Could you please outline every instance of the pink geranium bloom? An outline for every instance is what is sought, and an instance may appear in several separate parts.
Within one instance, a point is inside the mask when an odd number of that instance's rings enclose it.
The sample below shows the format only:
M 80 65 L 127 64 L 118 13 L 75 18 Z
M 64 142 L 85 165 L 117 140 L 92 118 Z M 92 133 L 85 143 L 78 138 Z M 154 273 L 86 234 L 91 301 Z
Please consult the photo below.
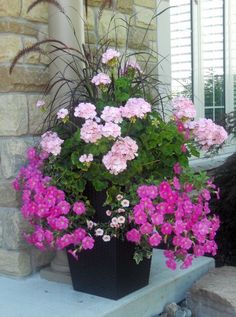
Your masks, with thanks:
M 215 124 L 211 119 L 207 119 L 203 118 L 197 121 L 193 122 L 192 127 L 191 125 L 193 135 L 195 139 L 203 149 L 207 150 L 211 147 L 215 145 L 220 145 L 225 142 L 226 138 L 227 139 L 228 135 L 224 128 L 220 126 Z
M 69 113 L 68 109 L 63 108 L 61 109 L 57 112 L 57 118 L 59 119 L 63 119 L 67 117 Z
M 43 151 L 46 151 L 47 153 L 51 153 L 56 156 L 61 153 L 61 144 L 65 141 L 61 139 L 60 139 L 57 134 L 56 132 L 48 131 L 42 135 L 40 144 Z
M 196 115 L 196 110 L 194 105 L 190 99 L 183 97 L 176 97 L 172 102 L 172 106 L 174 110 L 173 112 L 177 119 L 193 119 Z
M 142 119 L 147 113 L 151 112 L 151 105 L 142 98 L 130 98 L 126 103 L 124 107 L 121 108 L 122 117 L 124 118 L 128 118 L 129 119 L 137 117 Z
M 121 129 L 119 125 L 111 122 L 106 122 L 104 126 L 103 125 L 101 129 L 102 131 L 102 135 L 105 137 L 109 137 L 116 138 L 120 136 L 121 134 Z
M 43 100 L 38 100 L 36 103 L 36 107 L 39 108 L 43 107 L 45 105 L 45 101 Z
M 87 143 L 95 143 L 102 138 L 102 130 L 100 125 L 95 122 L 91 120 L 86 120 L 81 129 L 81 139 L 85 141 Z
M 137 143 L 129 137 L 128 136 L 124 138 L 120 137 L 114 144 L 109 152 L 105 155 L 104 156 L 102 160 L 103 163 L 107 169 L 112 174 L 117 175 L 122 172 L 127 168 L 127 162 L 128 160 L 132 160 L 137 156 L 137 152 L 138 148 Z
M 107 64 L 108 64 L 114 60 L 115 60 L 120 57 L 120 53 L 117 51 L 113 49 L 109 48 L 108 48 L 104 54 L 103 52 L 102 59 L 102 63 Z
M 90 119 L 94 119 L 97 114 L 96 112 L 96 108 L 93 104 L 89 103 L 80 103 L 76 108 L 75 106 L 74 112 L 74 116 L 77 117 L 82 118 L 87 120 Z
M 124 73 L 126 73 L 130 70 L 134 70 L 140 72 L 138 73 L 142 73 L 142 71 L 140 65 L 134 60 L 130 60 L 125 64 Z
M 96 75 L 92 78 L 91 82 L 97 86 L 103 85 L 105 86 L 110 84 L 111 83 L 111 79 L 110 78 L 107 74 L 104 73 L 100 73 Z
M 101 117 L 105 122 L 108 122 L 121 123 L 123 119 L 122 118 L 121 113 L 121 109 L 117 107 L 115 107 L 105 106 L 102 112 Z

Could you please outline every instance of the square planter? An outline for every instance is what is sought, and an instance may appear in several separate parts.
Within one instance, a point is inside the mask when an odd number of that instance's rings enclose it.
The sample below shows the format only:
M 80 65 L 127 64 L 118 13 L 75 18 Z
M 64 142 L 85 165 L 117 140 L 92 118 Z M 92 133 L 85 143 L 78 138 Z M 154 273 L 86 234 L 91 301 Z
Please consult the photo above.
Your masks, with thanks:
M 104 242 L 101 238 L 97 238 L 93 249 L 91 250 L 82 251 L 79 255 L 78 261 L 70 254 L 68 252 L 68 257 L 72 280 L 73 286 L 75 290 L 83 292 L 116 300 L 126 295 L 147 285 L 149 281 L 151 259 L 145 259 L 138 265 L 133 259 L 135 245 L 126 241 L 122 241 L 114 238 L 109 242 Z

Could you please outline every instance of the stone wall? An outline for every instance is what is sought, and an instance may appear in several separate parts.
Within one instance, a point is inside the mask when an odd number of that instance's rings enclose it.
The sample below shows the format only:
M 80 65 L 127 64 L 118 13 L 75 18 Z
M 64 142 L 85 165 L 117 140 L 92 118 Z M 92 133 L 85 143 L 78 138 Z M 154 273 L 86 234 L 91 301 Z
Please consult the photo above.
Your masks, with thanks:
M 103 0 L 88 0 L 89 7 L 88 10 L 88 14 L 85 27 L 85 34 L 86 42 L 96 43 L 98 38 L 102 38 L 109 39 L 111 44 L 115 44 L 121 48 L 126 46 L 126 40 L 127 40 L 128 47 L 131 51 L 135 50 L 147 50 L 151 48 L 155 50 L 157 42 L 156 19 L 153 18 L 156 12 L 156 0 L 119 0 L 113 1 L 113 5 L 111 8 L 105 7 L 101 12 L 100 8 Z M 129 30 L 128 41 L 127 38 L 127 21 L 130 25 Z M 110 31 L 107 37 L 107 31 L 110 24 Z M 111 19 L 114 15 L 114 19 L 111 23 Z M 117 32 L 113 28 L 118 27 Z
M 25 225 L 19 212 L 19 200 L 16 194 L 11 187 L 11 183 L 19 168 L 23 164 L 25 155 L 26 148 L 34 142 L 34 136 L 39 123 L 42 119 L 39 112 L 35 107 L 35 103 L 39 99 L 43 89 L 49 78 L 44 65 L 45 57 L 41 56 L 37 53 L 32 53 L 20 59 L 11 76 L 9 73 L 9 67 L 12 60 L 18 51 L 39 40 L 46 38 L 48 31 L 47 21 L 48 17 L 48 11 L 47 6 L 43 5 L 34 8 L 31 13 L 27 13 L 27 8 L 33 2 L 30 0 L 0 0 L 0 273 L 18 276 L 24 276 L 29 274 L 37 267 L 38 263 L 43 264 L 42 259 L 38 252 L 28 247 L 22 238 L 22 232 Z
M 22 232 L 25 226 L 19 211 L 20 201 L 10 184 L 25 160 L 25 152 L 28 146 L 34 143 L 35 136 L 38 128 L 43 119 L 41 113 L 35 106 L 37 100 L 41 98 L 43 90 L 48 80 L 48 74 L 45 68 L 45 57 L 37 53 L 31 53 L 21 58 L 15 67 L 11 76 L 9 72 L 9 65 L 18 51 L 37 41 L 46 38 L 48 33 L 48 9 L 46 5 L 38 5 L 28 14 L 27 9 L 33 0 L 0 0 L 0 274 L 4 274 L 16 276 L 26 276 L 39 267 L 46 264 L 51 258 L 51 254 L 42 254 L 29 246 L 23 241 Z M 121 25 L 118 32 L 111 31 L 108 36 L 112 44 L 116 43 L 121 48 L 126 46 L 127 33 L 124 27 L 125 23 L 121 19 L 129 21 L 131 25 L 129 31 L 128 50 L 147 50 L 156 48 L 156 20 L 151 20 L 155 12 L 156 0 L 115 0 L 112 8 L 105 7 L 101 16 L 99 8 L 103 0 L 89 0 L 88 16 L 86 20 L 85 35 L 86 41 L 95 44 L 98 38 L 106 36 L 109 23 L 115 13 L 115 25 Z M 147 26 L 149 29 L 146 35 Z

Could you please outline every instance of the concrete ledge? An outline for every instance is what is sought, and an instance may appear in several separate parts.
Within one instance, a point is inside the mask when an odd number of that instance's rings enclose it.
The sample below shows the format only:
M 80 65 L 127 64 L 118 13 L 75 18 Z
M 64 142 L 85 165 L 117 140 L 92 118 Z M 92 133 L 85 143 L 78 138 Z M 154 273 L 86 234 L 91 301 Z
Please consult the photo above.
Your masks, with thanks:
M 150 317 L 161 313 L 165 304 L 172 302 L 178 302 L 185 298 L 186 291 L 192 286 L 192 284 L 212 268 L 214 267 L 214 260 L 206 257 L 202 257 L 195 260 L 191 268 L 187 270 L 176 270 L 174 273 L 165 267 L 163 252 L 155 249 L 154 254 L 150 280 L 150 284 L 146 287 L 127 296 L 117 301 L 102 298 L 74 291 L 70 285 L 51 282 L 41 279 L 37 274 L 23 280 L 19 280 L 2 277 L 0 279 L 0 316 L 5 317 L 68 317 Z

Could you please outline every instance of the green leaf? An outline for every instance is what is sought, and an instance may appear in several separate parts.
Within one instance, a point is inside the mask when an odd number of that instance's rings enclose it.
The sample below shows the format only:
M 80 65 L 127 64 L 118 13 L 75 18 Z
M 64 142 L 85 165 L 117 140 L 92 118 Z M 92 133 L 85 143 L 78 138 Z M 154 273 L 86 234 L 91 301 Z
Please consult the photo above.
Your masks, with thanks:
M 114 186 L 114 185 L 110 187 L 109 187 L 106 192 L 107 197 L 106 200 L 105 204 L 108 205 L 115 201 L 116 197 L 116 196 L 120 191 L 118 186 Z
M 93 185 L 96 191 L 101 191 L 107 188 L 108 186 L 108 182 L 104 181 L 105 180 L 94 179 L 92 182 Z
M 190 151 L 191 155 L 192 155 L 199 158 L 200 157 L 200 153 L 199 152 L 194 145 L 190 144 L 188 144 L 188 147 Z
M 74 135 L 75 140 L 78 142 L 80 142 L 81 138 L 80 140 L 80 129 L 77 129 L 77 130 Z
M 139 264 L 142 260 L 143 262 L 143 254 L 140 252 L 136 251 L 134 254 L 133 259 L 135 260 L 136 264 Z

